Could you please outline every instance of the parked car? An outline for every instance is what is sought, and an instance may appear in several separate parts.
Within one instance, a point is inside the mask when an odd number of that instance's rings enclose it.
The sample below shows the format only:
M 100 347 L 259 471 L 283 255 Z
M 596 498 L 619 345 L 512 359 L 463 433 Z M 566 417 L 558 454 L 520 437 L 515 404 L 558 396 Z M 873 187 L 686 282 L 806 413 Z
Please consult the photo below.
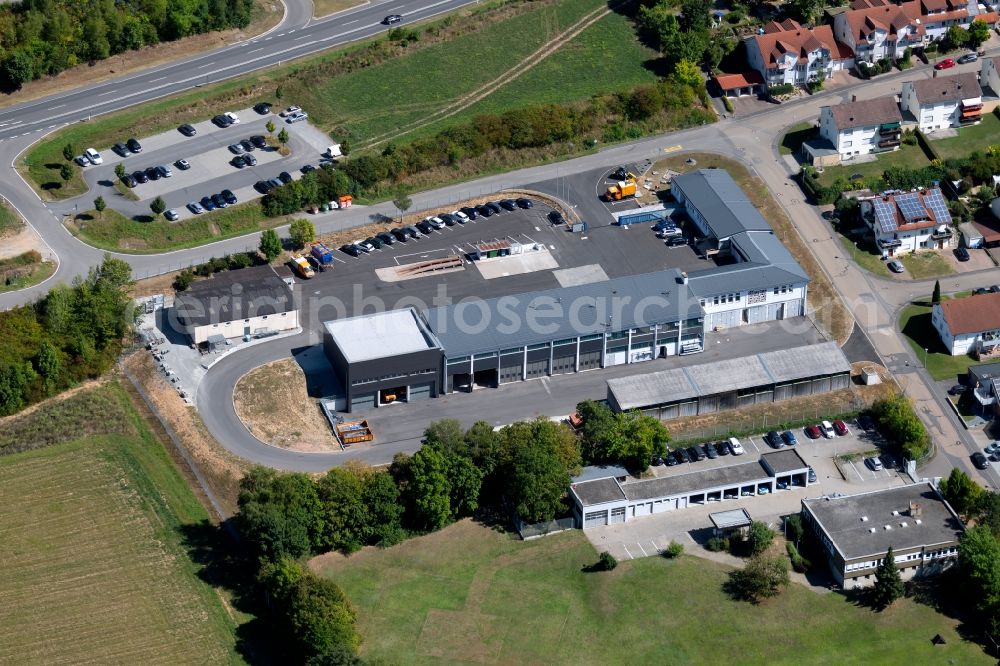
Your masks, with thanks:
M 822 434 L 819 425 L 811 425 L 804 429 L 805 433 L 809 439 L 816 439 L 820 438 Z
M 359 257 L 362 251 L 356 245 L 350 244 L 346 244 L 338 248 L 343 252 L 353 257 Z
M 940 70 L 952 68 L 956 66 L 955 60 L 951 58 L 945 58 L 934 65 L 934 70 Z
M 293 177 L 286 170 L 278 174 L 278 178 L 283 184 L 287 184 L 293 181 Z
M 449 226 L 453 226 L 456 224 L 456 220 L 448 213 L 443 213 L 436 216 L 443 221 L 445 225 Z
M 786 445 L 790 446 L 794 446 L 798 443 L 795 434 L 789 430 L 787 430 L 782 433 L 782 439 Z
M 424 234 L 428 235 L 434 231 L 434 227 L 426 220 L 417 223 L 416 226 L 419 231 Z
M 204 196 L 200 202 L 204 209 L 208 212 L 214 211 L 217 207 L 212 198 L 208 196 Z
M 904 268 L 902 264 L 898 260 L 894 260 L 887 263 L 887 267 L 891 272 L 899 274 L 904 272 Z
M 989 289 L 990 294 L 991 293 L 1000 293 L 1000 285 L 991 285 Z
M 273 178 L 266 180 L 272 190 L 273 189 L 282 186 L 282 182 L 276 178 Z M 256 161 L 252 162 L 255 166 Z M 250 163 L 248 160 L 248 166 Z
M 743 455 L 745 451 L 740 442 L 737 438 L 731 437 L 728 441 L 730 451 L 736 456 Z
M 893 470 L 898 468 L 899 464 L 895 457 L 887 453 L 885 453 L 880 456 L 880 458 L 885 469 L 889 470 Z
M 190 162 L 186 159 L 181 159 L 177 161 L 176 160 L 175 165 L 181 170 L 187 170 L 191 168 Z
M 981 452 L 978 451 L 972 454 L 971 459 L 974 465 L 978 469 L 983 470 L 989 467 L 990 463 L 986 456 Z
M 129 153 L 127 146 L 123 143 L 119 142 L 112 145 L 112 150 L 117 154 L 122 157 L 127 157 Z
M 821 422 L 820 427 L 821 432 L 824 438 L 831 438 L 835 437 L 835 431 L 833 425 L 828 421 L 825 420 Z
M 859 416 L 857 420 L 858 426 L 862 429 L 866 431 L 872 431 L 875 427 L 875 423 L 873 418 L 868 415 L 864 414 Z
M 244 168 L 246 165 L 245 155 L 235 155 L 230 161 L 232 165 L 238 168 Z
M 420 237 L 420 234 L 416 228 L 412 225 L 407 225 L 409 226 L 403 227 L 404 231 L 408 234 L 410 238 L 417 239 Z
M 316 166 L 315 166 L 311 164 L 306 164 L 301 167 L 300 171 L 302 174 L 306 174 L 316 170 Z
M 197 134 L 197 130 L 192 125 L 188 124 L 183 124 L 178 127 L 178 131 L 185 136 L 189 137 L 193 137 Z
M 965 248 L 960 246 L 953 251 L 958 261 L 963 262 L 969 261 L 970 257 L 968 250 Z
M 136 154 L 142 152 L 142 147 L 140 143 L 137 139 L 133 138 L 129 138 L 126 142 L 127 147 L 131 152 Z
M 404 229 L 400 228 L 392 229 L 389 233 L 399 241 L 404 243 L 407 242 L 409 236 Z
M 653 455 L 650 462 L 651 466 L 663 466 L 664 462 L 662 457 L 658 455 Z
M 780 434 L 776 431 L 771 431 L 766 434 L 764 438 L 768 445 L 775 449 L 779 449 L 785 447 L 785 443 Z
M 94 165 L 99 165 L 103 163 L 103 159 L 99 153 L 93 148 L 87 148 L 84 153 L 85 157 Z
M 200 214 L 205 212 L 204 208 L 198 201 L 193 201 L 186 205 L 190 211 L 195 214 Z
M 172 177 L 173 173 L 169 166 L 165 165 L 160 165 L 155 167 L 162 177 L 167 178 Z
M 497 206 L 498 205 L 505 210 L 510 211 L 515 211 L 518 207 L 515 201 L 511 199 L 505 199 L 497 202 Z
M 668 466 L 676 466 L 678 463 L 674 455 L 674 453 L 668 450 L 667 454 L 663 457 L 664 463 Z
M 877 457 L 873 456 L 865 457 L 865 463 L 871 470 L 876 472 L 884 470 L 881 460 Z
M 392 25 L 398 23 L 402 21 L 402 16 L 398 14 L 393 14 L 383 17 L 382 24 L 387 26 Z
M 390 233 L 386 232 L 383 232 L 376 234 L 376 237 L 382 241 L 384 245 L 391 246 L 396 242 L 396 238 Z
M 480 205 L 477 209 L 478 213 L 484 217 L 484 218 L 488 218 L 495 214 L 495 210 L 485 205 Z
M 267 181 L 263 180 L 258 180 L 254 185 L 254 189 L 263 194 L 267 194 L 271 188 Z
M 83 167 L 89 166 L 91 164 L 89 160 L 85 155 L 81 154 L 82 155 L 77 155 L 74 159 L 75 163 L 80 166 Z
M 150 166 L 145 169 L 145 174 L 150 180 L 155 181 L 160 179 L 162 174 L 160 172 L 156 167 Z
M 720 441 L 715 444 L 716 452 L 721 456 L 730 455 L 731 451 L 730 450 L 728 441 Z
M 219 194 L 215 194 L 211 195 L 211 201 L 215 204 L 216 208 L 223 209 L 228 207 L 228 202 Z
M 554 210 L 549 212 L 548 216 L 547 216 L 551 224 L 556 225 L 560 225 L 565 224 L 566 221 L 560 212 Z
M 840 420 L 835 420 L 833 423 L 833 427 L 837 435 L 841 436 L 845 436 L 850 433 L 848 427 L 844 421 Z
M 143 170 L 136 170 L 132 175 L 133 177 L 138 183 L 143 184 L 148 183 L 149 179 Z
M 121 179 L 124 185 L 129 188 L 133 188 L 138 184 L 134 177 L 130 174 L 125 174 Z
M 470 218 L 466 213 L 460 210 L 451 211 L 450 215 L 460 224 L 464 224 L 468 222 Z
M 962 395 L 965 391 L 967 387 L 962 384 L 956 384 L 948 389 L 948 394 L 954 396 Z
M 248 138 L 247 138 L 240 141 L 239 143 L 246 152 L 250 152 L 254 150 L 255 146 L 252 141 Z
M 305 112 L 300 112 L 287 116 L 284 121 L 288 124 L 293 124 L 307 119 L 309 115 Z
M 364 240 L 365 244 L 370 246 L 374 249 L 381 249 L 384 244 L 381 239 L 376 236 L 372 236 Z
M 775 488 L 781 490 L 788 489 L 789 485 L 790 484 L 786 481 L 782 480 L 779 480 L 775 482 Z
M 428 223 L 435 229 L 441 229 L 445 227 L 445 222 L 441 218 L 434 216 L 429 216 L 423 220 Z
M 246 152 L 245 148 L 239 143 L 229 144 L 228 149 L 229 151 L 236 155 L 240 155 Z
M 212 123 L 221 128 L 226 128 L 233 124 L 230 119 L 226 116 L 223 113 L 212 118 Z
M 758 495 L 765 495 L 770 493 L 770 488 L 766 485 L 761 485 L 758 489 Z
M 666 239 L 665 244 L 669 247 L 687 246 L 688 242 L 687 239 L 681 234 L 670 236 Z
M 236 196 L 232 191 L 228 189 L 224 189 L 220 194 L 223 198 L 228 204 L 236 204 L 238 200 Z
M 716 459 L 720 456 L 714 444 L 710 442 L 702 445 L 703 448 L 708 459 Z
M 265 148 L 267 145 L 266 138 L 262 135 L 252 135 L 249 139 L 253 145 L 257 148 Z
M 675 452 L 679 462 L 688 463 L 694 462 L 694 460 L 685 448 L 678 448 Z
M 300 112 L 303 110 L 298 106 L 293 106 L 288 107 L 278 114 L 282 117 L 287 117 Z
M 686 447 L 686 451 L 689 457 L 694 461 L 698 461 L 706 459 L 706 454 L 698 447 L 694 446 Z
M 976 52 L 971 52 L 964 54 L 957 59 L 957 64 L 965 64 L 977 61 L 979 56 Z
M 253 106 L 254 111 L 261 115 L 266 115 L 270 113 L 272 105 L 266 102 L 261 102 Z
M 179 215 L 175 209 L 169 209 L 164 212 L 164 217 L 169 221 L 175 221 L 179 219 Z
M 479 212 L 476 207 L 461 207 L 460 212 L 465 214 L 469 220 L 476 220 L 479 216 Z
M 503 209 L 497 202 L 487 202 L 484 206 L 489 209 L 495 214 L 500 214 Z
M 226 111 L 223 115 L 228 120 L 231 125 L 240 123 L 240 119 L 236 113 Z
M 531 209 L 533 206 L 533 201 L 527 198 L 519 198 L 514 201 L 518 207 L 522 209 Z
M 807 477 L 808 483 L 817 483 L 817 476 L 814 469 L 810 465 L 808 468 Z
M 973 291 L 973 295 L 981 295 L 990 293 L 989 289 L 988 289 L 984 287 L 978 287 L 980 288 L 975 288 Z
M 251 154 L 244 154 L 243 157 L 244 161 L 247 166 L 256 166 L 258 162 L 255 156 Z

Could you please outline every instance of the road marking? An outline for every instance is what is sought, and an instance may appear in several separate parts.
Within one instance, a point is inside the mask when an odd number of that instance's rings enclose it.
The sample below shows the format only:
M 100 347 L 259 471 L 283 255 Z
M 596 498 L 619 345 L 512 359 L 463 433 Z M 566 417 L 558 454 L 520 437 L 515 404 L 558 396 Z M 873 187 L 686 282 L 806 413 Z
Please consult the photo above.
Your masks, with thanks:
M 356 19 L 356 20 L 351 21 L 344 24 L 345 26 L 350 25 L 351 25 L 358 22 L 359 20 Z
M 651 540 L 651 543 L 655 552 L 659 553 L 662 549 L 656 545 L 655 540 Z
M 61 108 L 63 108 L 67 105 L 65 104 L 61 104 L 63 105 L 60 105 L 49 107 L 49 110 L 53 110 Z
M 669 153 L 678 151 L 682 149 L 682 145 L 677 145 L 671 146 L 663 149 L 664 154 L 665 153 Z
M 636 544 L 642 552 L 644 557 L 648 557 L 648 555 L 642 546 L 641 543 L 637 542 L 637 544 Z
M 622 544 L 622 546 L 629 558 L 630 559 L 635 559 L 632 555 L 627 548 L 628 547 L 624 544 Z
M 207 63 L 207 64 L 199 66 L 198 69 L 202 69 L 204 68 L 211 67 L 216 64 L 214 63 Z
M 248 55 L 262 50 L 265 48 L 263 47 L 261 47 L 250 51 L 248 51 Z
M 304 35 L 301 35 L 293 39 L 295 40 L 292 41 L 298 41 L 303 39 L 307 39 L 311 36 L 307 34 Z
M 162 80 L 168 77 L 164 76 L 162 76 L 157 78 L 152 79 L 149 81 L 150 83 Z

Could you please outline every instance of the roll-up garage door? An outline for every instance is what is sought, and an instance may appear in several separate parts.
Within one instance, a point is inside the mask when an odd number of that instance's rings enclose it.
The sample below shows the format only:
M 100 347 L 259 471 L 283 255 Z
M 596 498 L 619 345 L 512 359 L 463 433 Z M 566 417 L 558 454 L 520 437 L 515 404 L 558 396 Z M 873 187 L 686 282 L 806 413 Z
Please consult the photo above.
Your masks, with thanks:
M 369 393 L 365 393 L 352 395 L 351 400 L 351 412 L 373 409 L 375 408 L 376 400 L 376 393 L 373 392 Z
M 411 384 L 409 387 L 409 401 L 413 401 L 427 399 L 431 397 L 433 382 L 423 383 Z
M 604 511 L 590 512 L 585 514 L 584 523 L 584 529 L 593 527 L 604 526 L 608 524 L 608 510 L 602 510 Z

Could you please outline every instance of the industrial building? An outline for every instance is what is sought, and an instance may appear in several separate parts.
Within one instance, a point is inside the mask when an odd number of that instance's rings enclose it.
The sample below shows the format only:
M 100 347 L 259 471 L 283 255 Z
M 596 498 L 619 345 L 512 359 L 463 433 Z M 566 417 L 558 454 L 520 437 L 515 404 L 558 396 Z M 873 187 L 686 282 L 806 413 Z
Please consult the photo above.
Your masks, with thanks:
M 759 459 L 751 462 L 710 468 L 688 473 L 672 474 L 651 479 L 635 480 L 612 471 L 605 476 L 588 480 L 574 480 L 570 487 L 570 496 L 574 503 L 573 512 L 578 526 L 586 529 L 610 524 L 623 523 L 638 517 L 700 505 L 710 502 L 734 501 L 793 487 L 804 487 L 808 485 L 808 465 L 794 449 L 762 454 Z
M 298 312 L 290 288 L 269 265 L 244 269 L 220 272 L 208 279 L 196 281 L 185 291 L 176 296 L 171 314 L 178 329 L 187 334 L 195 345 L 217 346 L 232 338 L 261 337 L 299 328 Z
M 324 322 L 324 350 L 345 392 L 345 408 L 350 412 L 374 408 L 397 401 L 413 401 L 435 397 L 440 392 L 438 381 L 442 359 L 441 345 L 415 310 L 409 308 Z
M 637 409 L 662 420 L 740 408 L 842 389 L 849 387 L 851 366 L 841 349 L 833 341 L 819 344 L 778 350 L 737 358 L 608 380 L 607 400 L 613 410 L 622 411 Z
M 843 589 L 854 589 L 874 585 L 875 571 L 892 546 L 895 561 L 904 580 L 937 573 L 952 565 L 958 559 L 958 544 L 964 529 L 960 518 L 930 483 L 921 483 L 849 496 L 802 499 L 802 514 L 805 522 L 813 531 L 820 542 L 832 573 Z

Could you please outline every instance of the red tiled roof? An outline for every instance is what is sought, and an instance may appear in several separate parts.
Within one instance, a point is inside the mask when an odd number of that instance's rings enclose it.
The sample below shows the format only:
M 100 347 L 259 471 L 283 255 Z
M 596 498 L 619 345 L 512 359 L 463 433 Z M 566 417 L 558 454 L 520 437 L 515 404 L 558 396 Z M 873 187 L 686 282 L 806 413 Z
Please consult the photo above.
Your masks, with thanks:
M 830 26 L 824 25 L 810 29 L 802 28 L 773 32 L 755 36 L 756 45 L 760 51 L 767 67 L 772 67 L 787 54 L 793 55 L 797 61 L 803 62 L 807 59 L 806 54 L 821 48 L 827 49 L 831 53 L 831 58 L 840 59 L 840 52 Z
M 982 234 L 985 243 L 1000 242 L 1000 221 L 991 220 L 986 222 L 973 222 L 974 227 Z
M 750 72 L 734 74 L 722 74 L 714 77 L 717 83 L 722 90 L 730 90 L 764 84 L 763 78 L 758 71 L 750 71 Z
M 891 34 L 896 34 L 908 26 L 913 26 L 919 34 L 924 28 L 918 21 L 921 17 L 920 3 L 915 0 L 897 5 L 884 5 L 853 10 L 844 14 L 848 23 L 852 37 L 856 42 L 864 40 L 871 34 L 879 29 Z
M 944 301 L 940 303 L 941 310 L 950 331 L 954 335 L 977 333 L 996 329 L 1000 329 L 1000 293 L 989 293 L 970 296 L 963 298 Z
M 998 12 L 985 12 L 987 13 L 982 13 L 976 16 L 974 20 L 980 20 L 990 25 L 996 23 L 998 19 Z

